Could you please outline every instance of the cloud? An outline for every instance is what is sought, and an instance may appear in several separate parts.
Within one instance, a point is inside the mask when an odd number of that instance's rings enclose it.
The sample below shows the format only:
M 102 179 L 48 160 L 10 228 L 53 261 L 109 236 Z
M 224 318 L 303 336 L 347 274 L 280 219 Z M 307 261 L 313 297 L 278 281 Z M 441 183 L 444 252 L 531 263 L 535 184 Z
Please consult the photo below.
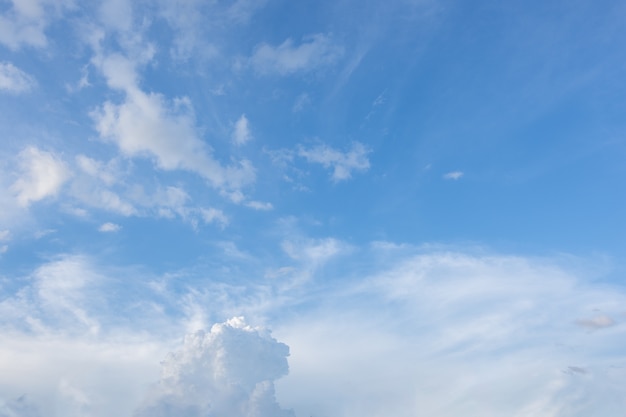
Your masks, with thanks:
M 6 62 L 0 62 L 0 91 L 3 91 L 16 94 L 26 92 L 33 88 L 36 84 L 35 79 L 31 76 L 13 65 L 12 63 Z
M 331 168 L 332 172 L 331 177 L 335 183 L 337 182 L 351 178 L 354 171 L 367 171 L 370 166 L 368 155 L 371 151 L 366 146 L 359 142 L 354 142 L 350 150 L 343 152 L 323 144 L 308 148 L 301 146 L 297 149 L 297 154 L 311 163 L 316 163 L 320 164 L 326 168 Z
M 256 210 L 265 211 L 269 211 L 273 209 L 274 208 L 272 204 L 268 202 L 266 202 L 251 200 L 253 201 L 248 201 L 244 203 L 245 205 L 246 206 Z
M 287 374 L 289 350 L 288 346 L 271 337 L 265 329 L 249 327 L 241 317 L 236 317 L 223 323 L 214 325 L 209 332 L 201 331 L 187 335 L 181 349 L 170 354 L 162 363 L 162 375 L 158 385 L 147 400 L 145 405 L 135 413 L 135 417 L 168 417 L 172 416 L 189 417 L 202 417 L 212 415 L 252 417 L 288 417 L 295 416 L 293 412 L 281 409 L 275 399 L 274 380 Z
M 137 85 L 137 76 L 134 62 L 119 55 L 112 55 L 101 60 L 100 65 L 108 82 L 111 87 L 125 92 L 125 99 L 120 105 L 108 101 L 91 113 L 96 129 L 103 140 L 116 144 L 124 156 L 131 157 L 151 157 L 159 168 L 165 170 L 187 170 L 200 175 L 214 187 L 236 189 L 254 181 L 255 173 L 249 161 L 243 160 L 232 166 L 225 167 L 212 157 L 211 150 L 199 136 L 195 127 L 195 119 L 190 100 L 184 97 L 167 100 L 160 94 L 142 92 Z
M 59 17 L 65 9 L 73 8 L 74 0 L 23 0 L 19 1 L 13 0 L 11 7 L 6 7 L 0 15 L 0 42 L 11 49 L 16 50 L 23 46 L 29 46 L 41 48 L 47 46 L 47 39 L 45 34 L 45 30 L 52 20 Z
M 225 227 L 229 222 L 228 217 L 221 210 L 213 208 L 200 208 L 200 214 L 205 223 L 216 223 L 222 227 Z
M 108 222 L 103 224 L 97 229 L 101 232 L 108 233 L 116 232 L 120 230 L 121 226 L 117 224 Z
M 70 177 L 70 172 L 63 161 L 55 154 L 30 146 L 21 151 L 18 156 L 19 170 L 19 177 L 12 186 L 12 190 L 16 193 L 18 203 L 24 207 L 32 203 L 57 194 L 62 186 Z
M 332 38 L 328 35 L 322 34 L 316 34 L 304 38 L 300 45 L 295 46 L 292 39 L 288 39 L 278 46 L 272 46 L 265 43 L 258 46 L 250 59 L 250 63 L 257 72 L 265 75 L 270 74 L 289 75 L 298 72 L 309 72 L 334 63 L 340 58 L 343 53 L 343 48 L 333 42 Z
M 433 248 L 412 248 L 387 246 L 360 254 L 351 271 L 328 288 L 303 302 L 318 305 L 274 328 L 283 340 L 288 340 L 292 351 L 290 376 L 276 383 L 282 403 L 303 415 L 335 415 L 337 410 L 349 410 L 348 415 L 374 416 L 378 415 L 411 416 L 416 413 L 446 417 L 464 414 L 566 417 L 582 417 L 599 411 L 610 414 L 624 406 L 622 392 L 626 387 L 626 374 L 621 366 L 626 359 L 622 351 L 606 347 L 619 345 L 626 327 L 615 326 L 609 331 L 588 333 L 572 325 L 573 318 L 594 306 L 614 312 L 622 311 L 626 296 L 622 289 L 597 287 L 570 267 L 571 259 L 538 259 L 485 253 L 459 252 Z
M 451 171 L 453 172 L 449 172 L 443 175 L 443 178 L 447 180 L 458 180 L 464 176 L 464 173 L 461 171 Z
M 247 117 L 243 114 L 237 121 L 234 126 L 234 129 L 231 137 L 235 145 L 242 145 L 249 141 L 252 138 Z

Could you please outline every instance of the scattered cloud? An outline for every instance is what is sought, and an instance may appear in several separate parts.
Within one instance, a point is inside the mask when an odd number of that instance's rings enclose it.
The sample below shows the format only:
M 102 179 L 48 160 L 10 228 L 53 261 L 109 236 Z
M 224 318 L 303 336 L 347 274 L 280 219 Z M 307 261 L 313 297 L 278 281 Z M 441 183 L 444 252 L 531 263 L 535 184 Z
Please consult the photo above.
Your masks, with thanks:
M 266 202 L 251 200 L 253 201 L 248 201 L 244 204 L 248 207 L 255 209 L 255 210 L 266 211 L 272 210 L 274 208 L 272 204 L 268 202 Z
M 222 227 L 227 226 L 229 222 L 228 217 L 221 210 L 213 208 L 201 208 L 200 211 L 201 216 L 205 223 L 209 224 L 211 223 L 215 223 Z
M 252 137 L 249 127 L 249 122 L 244 113 L 241 116 L 234 125 L 234 129 L 231 137 L 234 144 L 239 146 L 244 144 L 249 141 Z
M 73 7 L 74 0 L 40 0 L 18 1 L 13 0 L 11 7 L 4 7 L 0 15 L 0 43 L 15 51 L 23 46 L 28 46 L 41 48 L 47 46 L 47 39 L 45 33 L 45 29 L 53 19 L 58 17 L 64 10 Z
M 55 154 L 30 146 L 21 151 L 18 156 L 19 170 L 19 177 L 11 187 L 16 194 L 18 203 L 24 207 L 32 203 L 57 194 L 62 186 L 70 177 L 70 172 L 65 163 Z
M 0 62 L 0 91 L 3 91 L 16 94 L 26 92 L 33 88 L 36 84 L 35 78 L 16 67 L 12 63 L 6 62 Z
M 311 163 L 316 163 L 320 164 L 326 168 L 331 168 L 332 172 L 331 177 L 335 183 L 337 182 L 351 178 L 354 171 L 358 171 L 362 172 L 368 170 L 370 166 L 368 155 L 371 151 L 366 146 L 359 142 L 354 142 L 350 150 L 343 152 L 324 144 L 321 144 L 310 148 L 306 148 L 302 146 L 298 147 L 297 154 Z
M 464 176 L 464 173 L 461 171 L 451 171 L 453 172 L 449 172 L 443 175 L 443 178 L 447 180 L 458 180 Z
M 182 348 L 169 354 L 162 364 L 161 379 L 157 388 L 148 397 L 145 404 L 134 414 L 138 417 L 161 417 L 174 416 L 197 417 L 211 415 L 254 417 L 295 417 L 292 411 L 282 409 L 276 401 L 274 386 L 274 380 L 287 374 L 289 350 L 288 346 L 271 337 L 268 331 L 247 325 L 242 317 L 235 317 L 223 323 L 214 325 L 209 332 L 201 331 L 187 335 Z
M 250 59 L 251 66 L 260 74 L 266 75 L 270 74 L 289 75 L 298 72 L 308 72 L 334 63 L 340 58 L 343 53 L 343 49 L 340 45 L 335 44 L 331 36 L 323 34 L 316 34 L 304 38 L 301 44 L 296 46 L 292 39 L 288 39 L 278 46 L 272 46 L 265 43 L 258 46 Z
M 97 229 L 101 232 L 110 233 L 119 231 L 121 228 L 121 226 L 117 224 L 109 222 L 105 223 L 104 223 Z

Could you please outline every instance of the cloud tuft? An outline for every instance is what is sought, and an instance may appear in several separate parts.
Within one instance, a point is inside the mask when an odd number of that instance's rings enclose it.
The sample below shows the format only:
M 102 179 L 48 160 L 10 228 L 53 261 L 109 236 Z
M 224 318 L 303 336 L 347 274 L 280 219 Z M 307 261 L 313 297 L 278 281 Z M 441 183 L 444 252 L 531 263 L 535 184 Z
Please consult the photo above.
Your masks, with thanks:
M 443 178 L 447 180 L 458 180 L 464 176 L 464 173 L 461 171 L 451 171 L 453 172 L 449 172 L 443 175 Z
M 232 135 L 232 139 L 235 145 L 242 145 L 249 141 L 252 137 L 249 127 L 249 122 L 245 114 L 242 114 L 235 124 L 234 129 Z
M 101 232 L 105 232 L 103 233 L 110 232 L 108 233 L 120 231 L 121 227 L 121 226 L 117 224 L 109 222 L 107 222 L 103 224 L 97 229 Z
M 7 62 L 0 62 L 0 91 L 16 94 L 26 92 L 32 89 L 37 84 L 34 78 L 20 69 L 16 67 L 11 63 Z
M 21 151 L 18 156 L 18 160 L 20 171 L 20 176 L 13 185 L 12 189 L 16 194 L 18 204 L 26 208 L 29 204 L 57 194 L 63 184 L 69 179 L 70 173 L 64 162 L 58 157 L 52 153 L 41 150 L 35 147 L 30 146 Z
M 369 169 L 370 165 L 368 155 L 371 151 L 366 146 L 359 142 L 354 142 L 351 149 L 345 152 L 340 151 L 323 144 L 310 148 L 299 147 L 298 151 L 298 155 L 304 158 L 311 163 L 317 163 L 322 165 L 326 168 L 331 168 L 332 172 L 331 176 L 334 182 L 350 179 L 353 171 L 365 171 Z

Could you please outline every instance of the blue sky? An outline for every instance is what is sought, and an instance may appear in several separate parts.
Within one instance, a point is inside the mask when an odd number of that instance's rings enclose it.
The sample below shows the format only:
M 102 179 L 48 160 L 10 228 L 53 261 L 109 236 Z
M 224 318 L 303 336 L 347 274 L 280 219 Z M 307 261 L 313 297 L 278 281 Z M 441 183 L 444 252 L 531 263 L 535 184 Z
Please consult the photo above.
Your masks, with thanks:
M 626 6 L 620 2 L 562 1 L 457 2 L 445 0 L 340 1 L 226 0 L 80 2 L 71 0 L 0 0 L 0 416 L 355 416 L 613 416 L 624 410 L 626 382 L 625 184 Z

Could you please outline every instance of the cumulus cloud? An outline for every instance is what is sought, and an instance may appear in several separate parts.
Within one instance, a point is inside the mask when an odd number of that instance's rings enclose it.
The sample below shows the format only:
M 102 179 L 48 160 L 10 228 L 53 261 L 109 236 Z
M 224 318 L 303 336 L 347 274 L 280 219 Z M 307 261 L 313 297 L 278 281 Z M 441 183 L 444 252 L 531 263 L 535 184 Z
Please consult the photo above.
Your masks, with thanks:
M 354 142 L 350 150 L 343 152 L 333 148 L 325 144 L 321 144 L 310 148 L 300 146 L 297 151 L 298 155 L 304 158 L 311 163 L 317 163 L 332 170 L 331 178 L 336 182 L 346 180 L 351 178 L 354 171 L 364 172 L 368 170 L 370 166 L 368 155 L 370 151 L 366 146 L 359 142 Z
M 335 43 L 329 35 L 321 34 L 316 34 L 304 38 L 301 44 L 296 46 L 292 39 L 288 39 L 278 46 L 272 46 L 264 43 L 258 46 L 250 60 L 252 66 L 259 74 L 274 74 L 287 75 L 299 72 L 305 72 L 315 70 L 321 67 L 332 64 L 337 61 L 343 52 L 343 48 Z
M 250 161 L 244 160 L 230 166 L 223 166 L 211 154 L 211 149 L 199 136 L 195 126 L 195 119 L 191 103 L 188 98 L 176 98 L 170 101 L 160 94 L 143 92 L 137 85 L 136 62 L 117 54 L 97 60 L 111 88 L 125 92 L 125 99 L 120 105 L 108 101 L 91 113 L 100 137 L 104 140 L 116 144 L 124 156 L 131 157 L 151 157 L 161 170 L 187 170 L 200 175 L 216 188 L 227 188 L 236 189 L 254 181 L 255 173 Z
M 275 398 L 274 381 L 288 373 L 287 357 L 289 353 L 288 346 L 276 340 L 265 330 L 247 325 L 242 317 L 236 317 L 223 323 L 214 325 L 209 332 L 199 331 L 187 336 L 181 349 L 170 354 L 162 363 L 162 374 L 158 385 L 147 399 L 146 404 L 135 413 L 135 417 L 169 417 L 173 416 L 188 417 L 223 416 L 262 417 L 294 417 L 294 412 L 281 409 Z
M 55 154 L 30 146 L 21 151 L 18 156 L 19 170 L 19 177 L 12 186 L 12 190 L 15 192 L 18 203 L 22 206 L 28 206 L 29 204 L 57 194 L 62 186 L 70 177 L 70 172 L 65 163 Z
M 35 86 L 36 82 L 34 78 L 20 69 L 16 67 L 11 63 L 7 62 L 0 62 L 0 91 L 17 94 L 18 93 L 26 92 Z
M 106 232 L 111 233 L 119 231 L 121 228 L 121 226 L 117 224 L 109 222 L 105 222 L 97 229 L 101 232 L 108 233 Z
M 234 129 L 232 135 L 232 140 L 235 145 L 242 145 L 249 141 L 252 138 L 247 117 L 243 114 L 237 121 L 234 126 Z
M 443 175 L 443 178 L 447 180 L 458 180 L 464 176 L 464 173 L 461 171 L 451 171 L 453 172 L 449 172 Z

